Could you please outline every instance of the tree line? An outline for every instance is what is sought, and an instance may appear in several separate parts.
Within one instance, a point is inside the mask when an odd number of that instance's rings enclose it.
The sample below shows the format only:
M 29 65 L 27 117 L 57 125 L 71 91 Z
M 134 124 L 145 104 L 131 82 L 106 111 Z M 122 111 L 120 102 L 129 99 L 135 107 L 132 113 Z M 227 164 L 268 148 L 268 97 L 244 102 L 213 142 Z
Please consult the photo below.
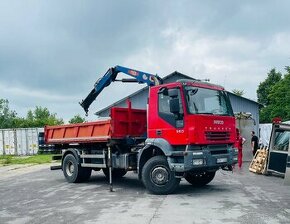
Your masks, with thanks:
M 27 115 L 24 117 L 19 117 L 16 112 L 16 111 L 10 109 L 9 106 L 9 101 L 6 99 L 0 99 L 0 129 L 9 128 L 20 128 L 39 127 L 43 127 L 46 125 L 57 125 L 64 124 L 64 120 L 61 118 L 57 117 L 57 113 L 52 113 L 45 107 L 36 106 L 34 110 L 28 110 Z M 85 122 L 85 118 L 82 117 L 78 114 L 69 120 L 69 123 L 80 123 Z

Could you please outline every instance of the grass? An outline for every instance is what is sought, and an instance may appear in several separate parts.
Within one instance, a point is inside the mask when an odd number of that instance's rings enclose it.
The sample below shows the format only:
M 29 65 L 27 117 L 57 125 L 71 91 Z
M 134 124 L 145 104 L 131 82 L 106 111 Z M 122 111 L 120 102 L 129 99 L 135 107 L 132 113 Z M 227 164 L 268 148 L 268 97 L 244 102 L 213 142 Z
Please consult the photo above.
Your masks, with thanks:
M 51 154 L 49 155 L 41 155 L 23 156 L 19 156 L 5 155 L 1 155 L 0 158 L 0 165 L 6 165 L 23 164 L 37 164 L 50 163 L 52 160 L 52 156 Z

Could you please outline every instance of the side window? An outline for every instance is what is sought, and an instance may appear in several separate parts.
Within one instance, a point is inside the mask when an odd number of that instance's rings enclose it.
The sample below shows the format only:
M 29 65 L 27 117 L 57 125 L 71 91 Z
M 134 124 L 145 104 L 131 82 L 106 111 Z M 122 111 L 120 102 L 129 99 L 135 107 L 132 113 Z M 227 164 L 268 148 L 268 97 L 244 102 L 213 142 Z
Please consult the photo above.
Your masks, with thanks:
M 283 151 L 288 151 L 290 136 L 290 132 L 288 131 L 279 131 L 278 133 L 278 130 L 275 134 L 274 149 L 274 150 Z
M 171 114 L 170 111 L 169 103 L 170 97 L 168 95 L 160 94 L 159 95 L 159 103 L 158 105 L 159 113 L 164 113 Z
M 183 127 L 183 111 L 182 102 L 180 94 L 180 90 L 178 90 L 178 95 L 180 110 L 180 114 L 178 117 L 177 115 L 170 112 L 170 104 L 169 104 L 171 97 L 167 95 L 169 94 L 162 93 L 158 94 L 158 112 L 160 117 L 173 126 L 179 128 Z

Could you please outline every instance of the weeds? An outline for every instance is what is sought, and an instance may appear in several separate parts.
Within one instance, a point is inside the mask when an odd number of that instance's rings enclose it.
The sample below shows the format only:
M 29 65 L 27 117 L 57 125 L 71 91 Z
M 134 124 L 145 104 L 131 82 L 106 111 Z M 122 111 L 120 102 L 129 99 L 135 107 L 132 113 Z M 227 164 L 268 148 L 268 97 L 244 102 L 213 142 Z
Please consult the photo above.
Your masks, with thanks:
M 0 156 L 0 165 L 20 164 L 37 164 L 50 163 L 52 160 L 52 155 L 40 155 L 22 156 L 18 156 L 6 155 L 2 155 L 4 156 Z

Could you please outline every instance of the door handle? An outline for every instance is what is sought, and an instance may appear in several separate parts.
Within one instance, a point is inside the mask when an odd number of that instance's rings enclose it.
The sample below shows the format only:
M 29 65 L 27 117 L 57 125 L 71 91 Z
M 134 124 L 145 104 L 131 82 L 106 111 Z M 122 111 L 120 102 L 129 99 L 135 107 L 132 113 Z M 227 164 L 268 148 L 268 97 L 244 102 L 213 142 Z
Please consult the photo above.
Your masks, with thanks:
M 162 134 L 162 130 L 156 130 L 156 134 L 157 136 L 161 136 Z

